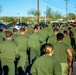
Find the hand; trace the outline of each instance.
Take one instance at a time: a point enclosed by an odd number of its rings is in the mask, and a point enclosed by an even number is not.
[[[69,75],[72,75],[73,69],[73,67],[71,63],[69,63]]]

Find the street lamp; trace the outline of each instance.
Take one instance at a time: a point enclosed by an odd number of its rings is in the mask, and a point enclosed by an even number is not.
[[[19,19],[18,23],[19,22],[20,23],[20,15],[18,19]],[[19,13],[18,14],[19,16]]]

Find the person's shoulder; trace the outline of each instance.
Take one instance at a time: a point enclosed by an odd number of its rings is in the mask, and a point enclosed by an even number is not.
[[[3,38],[0,34],[0,39],[4,39]]]
[[[31,37],[35,37],[37,34],[36,33],[32,33],[29,37],[30,38]]]
[[[4,46],[4,41],[0,42],[0,48],[3,48]]]
[[[52,57],[53,61],[58,62],[59,62],[58,58],[57,60],[53,55]]]
[[[52,45],[54,46],[58,45],[58,42],[57,42]]]
[[[13,47],[16,47],[17,46],[16,42],[11,40],[12,41],[8,41],[7,45],[9,45]]]
[[[67,39],[71,37],[67,36],[64,36],[64,40],[66,37]]]
[[[51,38],[55,38],[57,36],[54,34],[49,37]]]
[[[16,38],[17,39],[23,35],[17,35]]]
[[[44,61],[48,59],[50,60],[51,58],[49,55],[45,54],[42,55],[36,59],[36,62]]]
[[[28,41],[29,37],[25,35],[24,37],[26,41],[27,39]]]
[[[62,41],[62,45],[67,46],[69,46],[63,42]]]
[[[41,29],[37,32],[40,33],[45,29]]]
[[[70,49],[70,46],[66,44],[63,42],[61,44],[64,48],[69,49]]]
[[[8,43],[5,39],[5,41],[2,41],[0,44],[0,46],[4,47],[2,46],[7,45],[8,45]]]
[[[49,63],[51,61],[54,63],[59,62],[57,63],[61,63],[53,56],[50,56],[45,54],[39,57],[35,60],[35,64],[37,64],[44,61],[48,62],[49,59]]]
[[[16,44],[14,43],[16,42],[11,40],[10,42]]]
[[[44,60],[42,59],[46,56],[44,55],[43,55],[39,57],[35,60],[35,63],[39,63],[40,62]]]
[[[1,35],[2,31],[0,31],[0,33]]]
[[[4,43],[6,41],[2,41],[1,43],[0,41],[0,45]]]

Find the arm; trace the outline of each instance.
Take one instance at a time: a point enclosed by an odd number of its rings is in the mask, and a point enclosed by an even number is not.
[[[15,49],[15,58],[19,58],[20,54],[19,55],[18,47],[15,47],[14,51]]]
[[[30,71],[30,75],[37,75],[36,72],[35,63],[33,63],[33,64]]]
[[[50,36],[47,41],[47,43],[51,43],[50,40]]]
[[[0,50],[0,61],[1,59],[1,49]],[[0,47],[1,48],[1,45]]]
[[[73,55],[71,50],[69,48],[67,51],[69,58],[70,62],[69,63],[69,75],[73,74],[72,73],[73,67]]]

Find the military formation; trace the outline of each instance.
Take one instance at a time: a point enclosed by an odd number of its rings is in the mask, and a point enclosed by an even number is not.
[[[0,32],[0,75],[72,75],[73,71],[73,68],[76,57],[76,24],[54,24],[52,25],[48,23],[48,24],[41,26],[38,24],[33,27],[22,25],[22,27],[18,30],[16,29],[14,24],[12,24],[12,28],[8,29],[5,28],[7,27],[3,27],[2,32]]]

